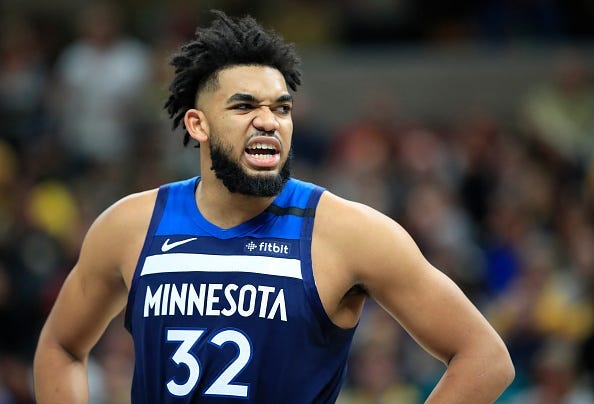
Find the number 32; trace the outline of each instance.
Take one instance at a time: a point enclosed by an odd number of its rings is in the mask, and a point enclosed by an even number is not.
[[[249,391],[249,385],[232,383],[234,379],[245,367],[250,362],[252,348],[249,339],[240,331],[233,329],[225,329],[219,331],[212,336],[208,342],[220,348],[227,343],[232,343],[236,345],[238,350],[238,355],[211,384],[204,392],[204,395],[226,396],[247,398]],[[201,368],[198,358],[190,351],[196,343],[205,333],[205,329],[168,329],[166,335],[167,342],[180,342],[179,346],[171,358],[176,365],[184,364],[188,369],[188,379],[180,385],[172,377],[166,384],[168,390],[172,395],[180,397],[188,395],[197,385],[201,376]]]

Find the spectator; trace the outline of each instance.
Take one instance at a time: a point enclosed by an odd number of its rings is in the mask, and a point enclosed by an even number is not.
[[[59,129],[65,148],[82,162],[104,162],[122,159],[130,150],[135,141],[133,128],[138,112],[142,107],[141,99],[150,73],[150,63],[148,49],[138,40],[125,36],[121,29],[122,18],[118,9],[105,3],[96,3],[84,11],[78,21],[81,36],[66,47],[59,57],[56,68],[59,89],[56,104],[59,110]]]
[[[6,139],[19,150],[31,146],[43,133],[43,127],[47,113],[43,107],[48,82],[46,60],[38,44],[40,40],[36,32],[27,18],[3,16],[0,27],[0,131],[2,138]]]
[[[522,107],[525,121],[529,135],[537,142],[564,160],[571,162],[578,161],[584,164],[591,155],[594,145],[594,87],[590,76],[578,52],[566,52],[559,53],[556,59],[554,77],[551,81],[542,83],[531,90],[527,95]]]

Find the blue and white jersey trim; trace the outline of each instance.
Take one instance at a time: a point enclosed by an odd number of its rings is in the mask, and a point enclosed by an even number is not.
[[[179,253],[164,254],[154,255],[147,257],[141,272],[141,276],[160,273],[193,272],[240,272],[302,279],[300,260],[274,257],[259,256],[219,255]]]

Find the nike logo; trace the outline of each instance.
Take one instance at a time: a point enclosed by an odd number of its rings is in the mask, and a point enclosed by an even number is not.
[[[195,237],[191,238],[185,239],[170,243],[170,239],[168,238],[163,244],[161,248],[161,252],[166,252],[176,247],[187,243],[193,241],[197,239],[198,238]]]

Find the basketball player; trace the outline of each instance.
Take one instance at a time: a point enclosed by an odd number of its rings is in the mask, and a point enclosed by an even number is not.
[[[295,49],[248,17],[236,21],[219,12],[211,27],[202,29],[171,59],[176,72],[166,107],[175,125],[183,123],[185,144],[195,140],[200,146],[200,176],[125,197],[106,210],[92,225],[82,245],[79,260],[68,277],[42,331],[37,348],[34,370],[36,395],[39,403],[85,403],[88,399],[87,356],[111,320],[126,307],[126,325],[134,339],[135,365],[131,395],[133,403],[243,402],[266,403],[334,403],[344,378],[349,347],[366,298],[375,299],[429,352],[448,366],[428,401],[444,403],[485,403],[494,401],[511,382],[514,372],[506,347],[492,327],[452,281],[426,261],[407,232],[391,219],[368,207],[341,198],[317,186],[290,177],[292,91],[301,83]]]

